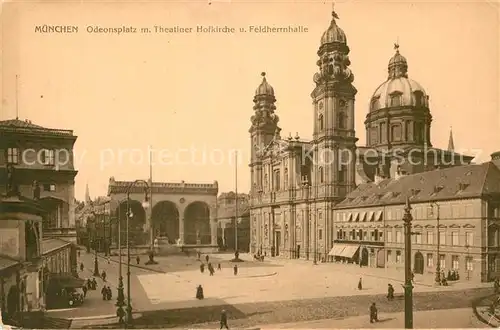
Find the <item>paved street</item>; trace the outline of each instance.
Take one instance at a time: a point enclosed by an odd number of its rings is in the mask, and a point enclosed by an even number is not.
[[[353,317],[321,320],[291,323],[273,324],[258,327],[262,330],[275,329],[312,329],[327,328],[332,329],[337,328],[345,329],[349,328],[353,329],[358,328],[404,328],[404,313],[381,313],[379,317],[379,322],[373,323],[369,323],[369,319],[366,315]],[[489,328],[486,324],[479,322],[470,312],[469,308],[438,310],[414,312],[413,319],[414,328]]]
[[[211,256],[211,261],[215,266],[220,262],[223,270],[210,277],[207,271],[201,275],[196,257],[175,256],[155,259],[161,264],[151,267],[143,265],[145,260],[141,260],[141,268],[131,267],[131,293],[134,310],[141,314],[135,317],[139,325],[145,325],[163,327],[167,324],[173,326],[197,324],[193,327],[213,326],[212,322],[217,322],[221,308],[227,308],[236,327],[245,327],[272,323],[299,322],[311,320],[349,318],[367,314],[370,301],[376,302],[381,313],[397,313],[403,311],[401,274],[392,270],[361,268],[352,265],[322,264],[314,266],[311,262],[282,260],[259,262],[247,261],[239,264],[238,276],[234,276],[228,255]],[[449,287],[435,287],[424,278],[416,278],[414,300],[415,309],[420,311],[465,308],[472,317],[471,300],[491,292],[490,284],[485,288],[470,288],[476,285],[465,282],[456,283]],[[109,308],[92,307],[85,306],[69,311],[53,312],[58,317],[80,317],[87,318],[93,315],[112,315],[114,311],[115,289],[113,302],[98,302],[107,304]],[[106,259],[100,258],[100,270],[106,270],[110,286],[118,286],[118,264],[112,260],[108,265]],[[385,298],[387,283],[393,283],[396,290],[396,300],[389,303]],[[198,284],[204,286],[205,300],[195,300],[195,291]],[[81,258],[88,267],[93,268],[93,255],[82,254]],[[363,283],[363,290],[357,290],[357,282],[361,275]],[[124,283],[126,287],[125,266],[124,268]]]

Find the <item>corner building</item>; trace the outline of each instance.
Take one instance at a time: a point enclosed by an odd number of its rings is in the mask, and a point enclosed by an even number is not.
[[[333,10],[331,23],[321,37],[317,61],[318,71],[312,76],[316,85],[311,94],[314,114],[312,141],[306,141],[298,135],[281,138],[276,105],[275,89],[268,83],[265,72],[261,83],[255,91],[253,111],[249,132],[251,139],[251,160],[249,165],[251,174],[250,219],[250,252],[276,256],[331,261],[343,259],[353,263],[360,260],[360,245],[343,246],[346,257],[335,256],[335,250],[340,249],[341,239],[336,232],[337,218],[336,207],[359,209],[358,205],[344,204],[354,199],[363,185],[395,180],[399,177],[449,168],[470,163],[472,157],[461,155],[454,152],[453,138],[450,131],[450,142],[447,150],[432,147],[430,131],[432,119],[429,104],[429,97],[423,87],[408,76],[408,64],[406,58],[400,54],[399,45],[395,45],[395,54],[389,61],[387,78],[375,91],[371,99],[365,122],[367,137],[366,146],[357,146],[355,127],[355,98],[357,91],[353,84],[354,75],[350,68],[349,51],[346,35],[337,23],[338,16]],[[372,218],[383,219],[379,209],[373,211]],[[406,181],[405,189],[411,190],[413,182]],[[377,233],[377,241],[385,239]]]

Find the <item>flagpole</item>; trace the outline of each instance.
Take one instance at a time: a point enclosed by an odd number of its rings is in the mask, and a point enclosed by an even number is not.
[[[236,194],[235,201],[235,227],[234,225],[235,231],[235,252],[238,251],[238,169],[237,171],[238,165],[238,153],[236,150],[235,157],[235,196]]]
[[[150,144],[149,149],[149,194],[150,220],[150,241],[151,251],[153,251],[154,247],[154,229],[152,216],[153,198],[152,188],[153,184],[152,175],[153,177],[152,160],[152,147]]]

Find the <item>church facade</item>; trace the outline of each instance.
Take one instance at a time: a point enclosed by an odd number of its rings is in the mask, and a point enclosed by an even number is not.
[[[471,166],[472,157],[455,153],[451,131],[449,144],[446,150],[433,147],[431,140],[432,115],[430,109],[429,96],[421,85],[408,76],[408,60],[399,52],[399,45],[395,45],[395,54],[388,62],[388,77],[375,89],[365,118],[366,146],[358,146],[355,128],[356,113],[354,75],[350,68],[349,49],[345,32],[337,24],[338,16],[333,10],[331,23],[321,37],[317,62],[318,70],[313,76],[315,87],[311,94],[314,115],[312,140],[307,141],[297,136],[281,137],[274,90],[263,73],[262,83],[256,88],[250,129],[251,149],[250,171],[251,175],[250,218],[251,252],[275,256],[323,261],[339,260],[333,245],[345,243],[354,228],[346,229],[342,227],[342,220],[362,213],[361,206],[353,202],[365,187],[383,182],[387,185],[401,178],[414,178],[398,181],[399,198],[410,196],[420,189],[417,176]],[[384,230],[375,228],[360,236],[352,236],[353,241],[371,241],[375,247],[367,252],[371,265],[387,267],[388,251],[383,247],[387,237],[380,233]],[[396,203],[391,198],[378,200],[376,207],[365,212],[363,221],[371,225],[383,223],[385,207]],[[360,261],[360,242],[355,242],[348,257],[349,262]],[[497,172],[497,166],[491,167],[471,171],[477,175]],[[463,188],[467,189],[465,177],[469,170],[461,169],[459,174],[464,176]],[[433,198],[424,198],[427,207],[420,208],[428,210]],[[455,189],[456,182],[450,179],[443,185],[452,184]],[[453,195],[453,199],[463,199],[466,195]],[[435,267],[436,262],[428,261],[429,267]],[[378,194],[373,191],[365,199]],[[377,256],[378,250],[384,251]],[[428,220],[435,221],[435,216]]]

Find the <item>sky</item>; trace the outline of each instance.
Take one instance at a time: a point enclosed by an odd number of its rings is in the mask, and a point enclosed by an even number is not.
[[[149,175],[149,149],[153,150],[153,181],[169,182],[210,183],[217,179],[220,192],[234,190],[237,177],[239,193],[250,190],[249,154],[251,146],[249,132],[254,92],[262,79],[261,72],[266,72],[268,82],[274,87],[282,136],[299,134],[303,138],[311,138],[313,126],[312,91],[320,37],[331,21],[331,2],[248,2],[215,0],[210,4],[206,2],[6,2],[2,4],[1,120],[16,118],[16,93],[19,117],[45,127],[73,129],[78,138],[75,147],[75,164],[79,172],[76,178],[75,194],[77,199],[84,199],[86,183],[92,196],[106,195],[110,176],[120,180],[148,179]],[[446,148],[451,126],[456,150],[469,150],[481,161],[487,161],[491,153],[500,149],[499,79],[500,75],[499,46],[499,5],[490,1],[345,1],[336,1],[335,10],[340,18],[337,23],[346,33],[357,90],[355,116],[358,145],[366,143],[364,123],[370,99],[377,86],[387,79],[387,63],[394,53],[394,43],[399,42],[401,54],[407,57],[409,77],[420,83],[429,95],[432,116],[431,137],[434,146]],[[293,26],[307,27],[308,33],[263,33],[239,32],[240,28],[260,25],[280,27]],[[78,26],[78,34],[37,33],[34,27],[46,25]],[[87,32],[88,26],[105,28],[136,27],[138,32],[117,34]],[[236,33],[196,33],[196,26],[235,27]],[[192,27],[193,33],[155,33],[154,25],[165,27]],[[238,150],[237,175],[233,150]],[[153,33],[140,33],[140,28],[149,28]]]

